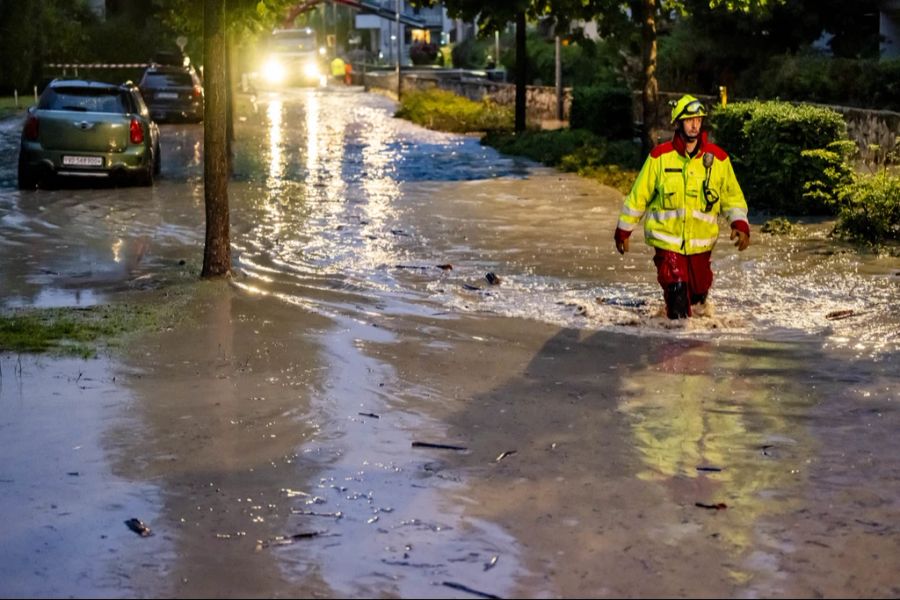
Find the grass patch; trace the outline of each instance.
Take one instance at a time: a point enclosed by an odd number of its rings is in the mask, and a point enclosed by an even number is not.
[[[478,132],[514,129],[514,114],[511,108],[501,106],[489,100],[476,102],[447,91],[438,89],[404,92],[400,107],[395,116],[406,119],[430,129],[457,133]]]
[[[458,133],[486,132],[481,142],[505,154],[523,156],[546,165],[594,179],[625,193],[629,191],[641,166],[640,145],[632,141],[610,141],[585,129],[531,130],[513,134],[514,116],[512,108],[500,106],[488,100],[476,102],[441,89],[431,89],[408,92],[403,96],[400,108],[395,115],[431,129]]]
[[[560,129],[549,131],[526,131],[518,134],[502,132],[488,133],[481,142],[506,154],[521,155],[546,165],[594,179],[627,194],[637,175],[641,162],[639,144],[629,141],[611,141],[585,130]]]
[[[130,336],[159,330],[173,326],[185,318],[186,307],[195,294],[190,285],[172,285],[163,290],[145,293],[140,302],[106,304],[87,307],[41,308],[25,308],[6,311],[0,315],[0,351],[24,353],[42,353],[89,358],[97,356],[98,352],[122,346]]]
[[[16,105],[15,98],[11,96],[0,96],[0,118],[7,118],[24,112],[33,102],[33,98],[29,96],[24,97],[20,96],[18,100],[18,108]]]

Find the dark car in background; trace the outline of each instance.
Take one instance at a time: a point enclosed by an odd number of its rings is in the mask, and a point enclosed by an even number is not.
[[[191,122],[198,123],[203,120],[204,104],[204,93],[200,78],[192,67],[153,64],[146,69],[138,85],[151,113],[152,118],[158,122]]]
[[[23,190],[51,184],[59,177],[110,179],[135,182],[141,185],[152,185],[161,165],[158,125],[153,120],[139,90],[132,83],[116,84],[95,81],[56,79],[45,88],[36,105],[28,109],[21,137],[18,167],[18,187]]]

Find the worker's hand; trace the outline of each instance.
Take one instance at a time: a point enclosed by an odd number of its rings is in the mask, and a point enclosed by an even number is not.
[[[621,240],[616,240],[616,247],[617,251],[621,254],[628,252],[629,248],[629,240],[630,239],[626,238]]]
[[[740,251],[745,250],[750,244],[750,236],[746,233],[737,229],[732,229],[731,232],[730,239],[733,240],[737,239],[734,244],[736,248]]]

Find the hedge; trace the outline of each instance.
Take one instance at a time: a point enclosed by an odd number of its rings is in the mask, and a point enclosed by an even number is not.
[[[585,129],[599,136],[612,140],[629,140],[635,137],[632,94],[628,89],[608,86],[591,86],[573,88],[572,105],[570,111],[570,128],[575,129]]]
[[[752,209],[785,214],[834,214],[837,209],[837,189],[849,182],[851,170],[847,163],[846,149],[847,133],[843,117],[834,110],[807,105],[795,105],[784,102],[754,102],[736,103],[715,110],[710,119],[715,140],[731,155],[737,177]]]

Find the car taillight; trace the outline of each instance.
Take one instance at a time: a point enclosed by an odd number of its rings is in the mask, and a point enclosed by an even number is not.
[[[23,133],[25,138],[33,141],[38,139],[39,127],[39,123],[38,118],[34,115],[29,115],[25,123]]]
[[[194,86],[193,91],[193,96],[195,99],[199,99],[202,95],[202,88],[199,86]]]
[[[141,123],[137,118],[132,118],[130,125],[130,140],[132,144],[139,144],[143,143],[144,139],[144,135],[143,128]]]

